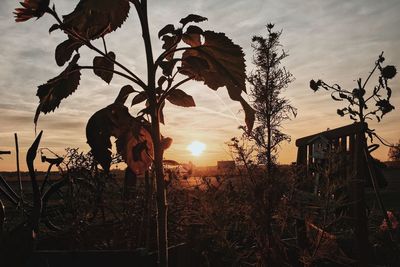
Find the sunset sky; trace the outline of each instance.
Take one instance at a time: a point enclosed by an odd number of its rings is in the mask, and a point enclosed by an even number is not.
[[[341,103],[334,103],[327,92],[314,93],[309,87],[310,79],[322,79],[328,83],[337,83],[350,90],[355,87],[357,78],[366,78],[379,54],[383,51],[387,64],[395,65],[400,70],[400,1],[396,0],[279,0],[212,0],[190,1],[179,0],[157,1],[149,0],[149,17],[155,54],[160,54],[162,42],[157,38],[158,30],[170,23],[177,25],[180,19],[191,13],[207,17],[208,21],[201,24],[201,28],[224,33],[243,48],[246,55],[247,72],[253,70],[251,40],[253,35],[266,35],[265,25],[269,22],[275,23],[277,29],[283,29],[281,42],[290,55],[283,63],[296,79],[283,94],[298,108],[298,117],[284,124],[284,132],[292,136],[292,143],[281,146],[279,162],[288,163],[295,161],[296,150],[294,139],[351,123],[348,118],[340,118],[336,113],[337,108],[342,107]],[[23,23],[15,23],[12,13],[19,1],[3,0],[0,4],[0,150],[13,150],[13,156],[4,156],[0,163],[0,171],[15,170],[14,133],[18,132],[23,160],[27,149],[35,137],[33,118],[38,102],[36,95],[37,86],[58,75],[64,69],[58,67],[54,59],[54,52],[56,45],[65,40],[65,35],[59,32],[48,34],[48,29],[54,22],[50,15]],[[199,82],[191,82],[183,89],[193,96],[197,106],[193,108],[180,108],[167,103],[165,110],[166,125],[162,129],[163,135],[174,138],[173,146],[166,152],[166,158],[184,162],[191,161],[196,165],[216,165],[217,160],[232,158],[225,143],[232,137],[242,133],[236,128],[244,122],[244,116],[239,103],[230,100],[225,88],[220,88],[216,93]],[[45,130],[41,145],[62,154],[65,147],[79,147],[85,151],[89,150],[85,135],[85,125],[91,114],[112,102],[126,81],[116,75],[109,86],[88,70],[83,71],[79,88],[73,95],[62,101],[55,113],[44,115],[39,119],[38,130]],[[119,31],[107,35],[108,49],[114,51],[119,61],[129,67],[142,78],[146,75],[144,51],[139,23],[133,6],[129,18]],[[397,108],[385,117],[381,123],[371,122],[370,127],[390,142],[397,142],[400,137],[400,75],[390,82],[393,91],[392,104]],[[52,1],[61,15],[70,13],[78,1]],[[192,156],[187,146],[196,140],[206,144],[205,152],[198,157]],[[81,64],[89,65],[96,54],[86,49],[81,49]],[[380,159],[387,160],[387,148],[381,148],[374,154]],[[136,114],[138,108],[132,108],[131,113]],[[37,162],[38,169],[45,167]]]

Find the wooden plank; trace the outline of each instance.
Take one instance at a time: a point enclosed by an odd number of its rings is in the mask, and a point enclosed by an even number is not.
[[[347,136],[344,136],[340,138],[340,157],[341,157],[340,161],[341,161],[340,167],[340,171],[341,181],[345,181],[347,177],[347,168],[349,164],[349,163],[347,160],[347,154],[348,156],[347,149]]]
[[[296,146],[298,147],[306,145],[314,138],[320,135],[321,135],[330,140],[341,137],[342,136],[346,136],[351,135],[358,132],[362,132],[366,130],[368,126],[367,125],[366,123],[362,123],[358,122],[331,130],[326,131],[315,134],[301,138],[296,140]]]
[[[302,146],[298,148],[297,157],[297,161],[295,162],[299,165],[306,165],[307,163],[307,146]]]

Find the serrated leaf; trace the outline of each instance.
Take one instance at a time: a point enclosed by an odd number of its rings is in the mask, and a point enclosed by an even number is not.
[[[58,66],[62,66],[68,61],[69,61],[72,56],[73,52],[78,50],[81,46],[82,44],[78,41],[70,38],[65,41],[61,43],[56,47],[55,54],[55,59]]]
[[[93,60],[94,73],[101,78],[107,83],[109,84],[111,81],[113,76],[114,64],[113,62],[102,56],[96,56]],[[107,55],[114,60],[115,60],[115,55],[113,52],[109,52]],[[95,68],[104,68],[109,70],[111,71],[106,71]]]
[[[128,16],[130,6],[128,0],[80,0],[73,12],[67,15],[63,16],[63,22],[65,26],[73,30],[83,37],[92,40],[98,38],[115,30],[122,25]]]
[[[160,39],[163,35],[171,33],[172,35],[175,31],[175,29],[174,25],[170,24],[169,24],[165,26],[159,31],[158,36]]]
[[[62,99],[66,98],[76,90],[79,84],[81,73],[76,68],[78,67],[77,62],[79,58],[79,54],[74,56],[74,57],[66,68],[61,74],[54,78],[48,81],[44,84],[39,86],[37,91],[37,95],[40,101],[34,119],[34,123],[36,124],[38,120],[41,111],[45,114],[51,111],[54,111],[60,104]]]
[[[244,54],[241,47],[235,44],[227,37],[222,33],[217,33],[210,31],[205,31],[204,34],[205,41],[203,45],[195,49],[186,50],[182,56],[182,67],[188,70],[192,70],[192,74],[196,75],[193,79],[202,81],[213,90],[216,90],[220,87],[226,86],[231,95],[239,96],[243,90],[245,92],[245,65]],[[209,68],[204,70],[197,68],[190,68],[192,67],[186,59],[191,57],[197,57],[205,61],[207,61]],[[239,100],[239,97],[233,100]]]
[[[140,103],[146,100],[147,100],[147,94],[143,91],[139,93],[133,98],[131,105],[132,106]]]
[[[180,22],[183,26],[183,27],[188,23],[193,22],[197,23],[202,22],[207,20],[207,18],[198,15],[192,14],[191,14],[186,17],[181,19]]]
[[[125,104],[126,101],[129,95],[135,91],[133,87],[130,85],[126,85],[121,88],[119,93],[117,97],[114,102],[114,103]]]
[[[187,94],[183,91],[179,89],[176,89],[172,91],[171,92],[167,98],[168,101],[173,104],[178,106],[185,107],[194,107],[195,105],[195,103],[193,97]]]
[[[247,118],[246,123],[250,132],[254,123],[253,116],[254,110],[248,105],[241,95],[242,91],[246,92],[245,81],[246,77],[245,70],[245,63],[244,54],[241,47],[235,44],[227,37],[222,33],[217,33],[210,31],[203,32],[204,40],[204,44],[194,49],[190,49],[185,51],[182,56],[182,64],[180,70],[181,73],[199,81],[203,81],[210,89],[216,90],[221,87],[226,86],[229,95],[232,100],[239,101],[243,107]],[[193,58],[199,58],[196,60]]]

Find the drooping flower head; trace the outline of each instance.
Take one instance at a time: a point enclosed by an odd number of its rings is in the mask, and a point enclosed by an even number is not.
[[[16,8],[14,13],[15,17],[15,21],[18,22],[23,22],[28,20],[34,17],[38,18],[42,17],[48,7],[49,3],[49,0],[24,0],[24,2],[20,2],[22,8]]]

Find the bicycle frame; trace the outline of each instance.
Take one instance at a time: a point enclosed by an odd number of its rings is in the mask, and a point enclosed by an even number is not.
[[[20,195],[17,194],[4,177],[0,173],[0,231],[1,233],[6,218],[5,209],[4,205],[1,199],[4,196],[5,199],[17,208],[22,207],[22,212],[23,210],[24,215],[29,216],[32,208],[35,208],[33,203],[23,201]],[[46,172],[45,177],[40,187],[40,199],[43,199],[43,194],[46,184],[49,184],[51,171],[54,165],[58,166],[62,163],[64,159],[60,157],[54,158],[47,158],[42,155],[42,161],[49,163],[49,165]],[[11,151],[0,151],[0,154],[11,154]],[[29,209],[25,209],[26,206]],[[40,218],[42,219],[47,220],[44,218]]]

